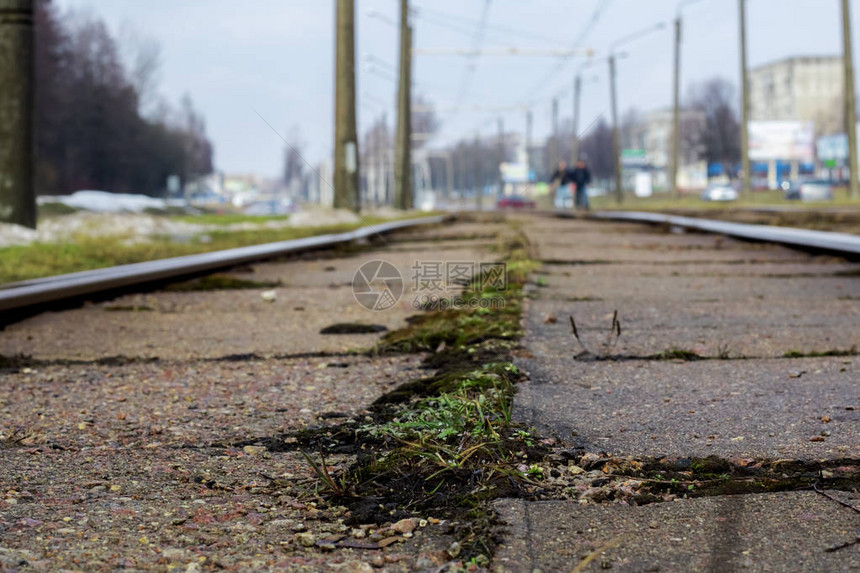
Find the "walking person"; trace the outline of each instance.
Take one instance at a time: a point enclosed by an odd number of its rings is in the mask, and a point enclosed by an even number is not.
[[[572,190],[571,185],[573,181],[571,177],[572,172],[568,167],[566,162],[561,161],[552,175],[550,179],[551,184],[557,185],[555,203],[556,208],[567,208],[567,196],[572,197]]]
[[[575,188],[575,204],[577,208],[581,208],[586,211],[590,210],[590,207],[587,188],[592,179],[591,174],[584,160],[580,159],[577,163],[575,168],[571,172],[569,177]]]

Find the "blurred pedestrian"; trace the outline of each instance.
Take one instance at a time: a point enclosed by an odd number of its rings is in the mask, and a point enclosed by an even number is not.
[[[581,208],[587,211],[590,209],[587,187],[592,182],[591,174],[584,160],[580,159],[577,163],[575,168],[570,173],[569,178],[575,189],[575,204],[577,208]]]
[[[556,186],[556,197],[555,204],[557,208],[563,208],[567,207],[566,200],[568,196],[572,198],[572,185],[573,181],[571,177],[572,172],[568,167],[566,162],[560,161],[556,169],[553,173],[550,179],[550,183]]]

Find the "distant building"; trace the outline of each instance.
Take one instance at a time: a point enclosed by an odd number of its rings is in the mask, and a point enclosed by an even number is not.
[[[753,68],[749,71],[751,119],[759,121],[793,121],[814,122],[817,134],[831,134],[843,131],[843,104],[844,82],[841,56],[813,56],[809,57],[793,57]]]
[[[622,137],[622,162],[625,173],[625,179],[632,179],[637,171],[651,171],[653,187],[658,190],[668,188],[668,175],[671,165],[673,122],[673,109],[660,109],[637,116],[631,124],[624,126]],[[704,113],[697,110],[682,109],[680,113],[681,136],[680,153],[680,163],[678,171],[678,186],[682,189],[692,189],[704,187],[707,183],[707,164],[702,158],[703,150],[700,143],[701,136],[706,127],[706,119]],[[627,186],[632,187],[632,183],[626,182]]]

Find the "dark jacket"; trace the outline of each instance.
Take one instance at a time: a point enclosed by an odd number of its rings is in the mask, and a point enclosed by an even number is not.
[[[578,167],[569,172],[570,181],[577,185],[578,188],[583,188],[589,184],[592,180],[590,172],[587,167],[583,168]]]
[[[563,172],[558,169],[555,170],[550,179],[550,183],[551,182],[559,181],[559,186],[565,186],[575,181],[572,177],[573,173],[572,169],[566,168]]]

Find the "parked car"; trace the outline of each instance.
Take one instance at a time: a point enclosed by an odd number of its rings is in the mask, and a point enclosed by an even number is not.
[[[512,208],[527,208],[532,209],[536,207],[535,202],[527,199],[525,197],[518,195],[513,195],[500,198],[497,203],[497,208],[501,209]]]
[[[784,194],[784,198],[787,200],[798,200],[801,198],[800,191],[802,182],[796,181],[785,180],[781,182],[780,187]]]
[[[711,184],[701,194],[700,198],[704,201],[734,201],[738,199],[739,195],[737,190],[733,187],[727,184]]]
[[[828,201],[833,199],[833,186],[831,182],[827,180],[810,180],[802,183],[799,190],[799,199],[803,201]]]

